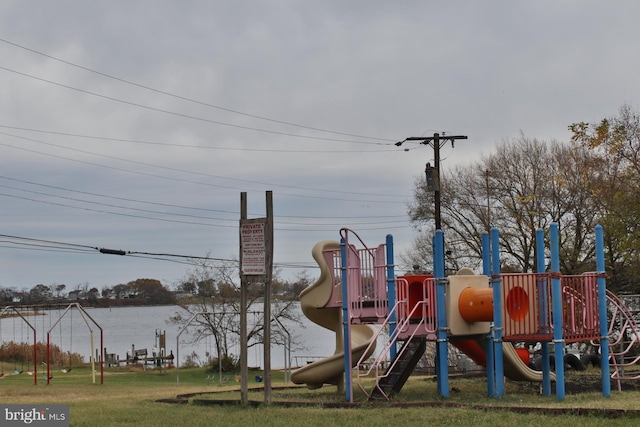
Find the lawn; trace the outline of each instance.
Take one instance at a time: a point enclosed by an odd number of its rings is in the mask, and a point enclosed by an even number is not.
[[[593,411],[601,409],[637,410],[640,391],[613,391],[611,397],[605,398],[598,392],[570,394],[560,403],[553,397],[540,396],[537,384],[507,382],[505,396],[499,400],[487,398],[485,378],[451,378],[449,382],[452,391],[448,400],[438,397],[435,381],[429,377],[411,377],[399,395],[389,402],[369,405],[361,393],[355,392],[356,406],[348,408],[333,408],[328,405],[343,403],[346,398],[333,387],[311,390],[284,383],[282,372],[273,372],[272,405],[243,406],[239,404],[240,397],[239,384],[233,374],[223,379],[223,383],[203,368],[172,370],[161,372],[136,368],[106,368],[104,384],[100,385],[100,375],[96,376],[97,384],[93,384],[90,368],[75,368],[69,373],[54,371],[49,386],[41,376],[36,386],[32,377],[24,373],[16,376],[8,366],[0,382],[0,398],[2,403],[30,404],[69,404],[71,425],[76,426],[273,426],[357,426],[458,425],[524,426],[533,425],[574,426],[579,425],[601,426],[636,425],[640,420],[634,413],[619,414],[615,419]],[[250,402],[264,402],[264,394],[255,378],[263,372],[251,372],[249,398]],[[194,393],[185,404],[160,403],[156,401]],[[577,415],[577,410],[572,413],[552,413],[557,408],[580,408],[592,410],[591,415]],[[516,408],[542,407],[542,412],[519,413]],[[592,379],[594,374],[573,373],[579,381]],[[197,403],[197,401],[232,401],[230,405]],[[283,402],[301,402],[297,405],[283,406]],[[176,379],[177,372],[180,381],[178,386]]]

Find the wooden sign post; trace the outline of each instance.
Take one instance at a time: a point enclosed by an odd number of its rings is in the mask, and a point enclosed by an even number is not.
[[[271,336],[271,286],[273,263],[273,210],[272,191],[266,191],[266,218],[247,219],[247,197],[246,192],[241,192],[240,245],[240,278],[241,282],[240,303],[240,328],[241,352],[240,356],[241,372],[241,398],[242,404],[248,404],[248,379],[247,304],[247,287],[250,281],[264,284],[264,311],[263,315],[264,323],[264,373],[263,377],[265,396],[265,403],[271,403],[271,354],[270,350]]]

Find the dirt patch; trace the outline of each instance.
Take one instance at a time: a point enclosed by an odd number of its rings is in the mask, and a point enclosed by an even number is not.
[[[585,393],[598,392],[602,392],[602,386],[601,371],[594,369],[587,372],[579,372],[571,370],[565,371],[565,394],[570,395]],[[516,382],[512,384],[517,388],[518,392],[527,393],[538,393],[542,384],[527,382]],[[622,380],[620,383],[620,389],[623,391],[640,391],[640,380]],[[610,386],[611,390],[618,390],[618,384],[617,380],[610,379]],[[555,393],[556,390],[554,381],[552,384],[552,393]]]

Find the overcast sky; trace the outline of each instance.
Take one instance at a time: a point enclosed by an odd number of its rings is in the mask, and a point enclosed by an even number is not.
[[[314,265],[309,251],[319,240],[338,239],[340,226],[351,227],[373,246],[393,234],[398,255],[410,246],[413,234],[406,213],[415,182],[434,155],[430,147],[414,143],[398,148],[393,143],[410,136],[431,136],[435,132],[469,137],[442,149],[443,168],[472,163],[501,142],[524,134],[535,139],[569,141],[568,125],[578,121],[592,122],[615,114],[625,102],[636,108],[640,93],[638,74],[640,59],[639,1],[213,1],[54,1],[4,0],[0,4],[0,235],[0,257],[0,287],[30,288],[37,284],[66,284],[68,290],[83,282],[100,288],[143,278],[155,278],[170,286],[186,275],[187,264],[143,258],[102,255],[92,248],[237,259],[241,192],[248,192],[249,218],[265,216],[265,191],[273,191],[275,222],[275,260],[286,279],[300,271],[291,264]],[[54,242],[61,249],[42,248],[40,240]]]

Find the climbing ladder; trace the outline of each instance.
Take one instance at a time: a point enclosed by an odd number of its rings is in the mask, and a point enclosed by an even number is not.
[[[427,339],[423,336],[413,336],[412,338],[404,342],[399,353],[387,370],[384,375],[377,377],[376,386],[369,395],[369,400],[375,400],[388,399],[391,395],[399,393],[425,352],[427,344]]]
[[[384,398],[388,399],[391,395],[399,392],[417,365],[425,351],[427,341],[434,341],[436,337],[436,320],[437,310],[434,291],[435,287],[435,280],[430,276],[404,276],[396,279],[397,301],[388,314],[371,345],[375,345],[384,331],[388,330],[389,334],[382,349],[378,353],[377,357],[367,362],[360,359],[356,365],[356,378],[359,389],[372,400]],[[396,356],[390,362],[387,357],[398,342],[402,344]],[[376,378],[376,386],[372,391],[365,386],[366,379],[372,377]]]
[[[640,327],[638,326],[637,317],[640,300],[640,295],[627,296],[622,298],[607,290],[607,296],[608,308],[611,318],[608,331],[609,343],[610,366],[612,369],[611,378],[616,381],[619,392],[622,388],[621,383],[624,380],[640,380],[640,370],[631,370],[630,367],[640,363]],[[592,341],[592,344],[599,346],[599,341]],[[627,300],[628,304],[626,304],[623,298]]]

